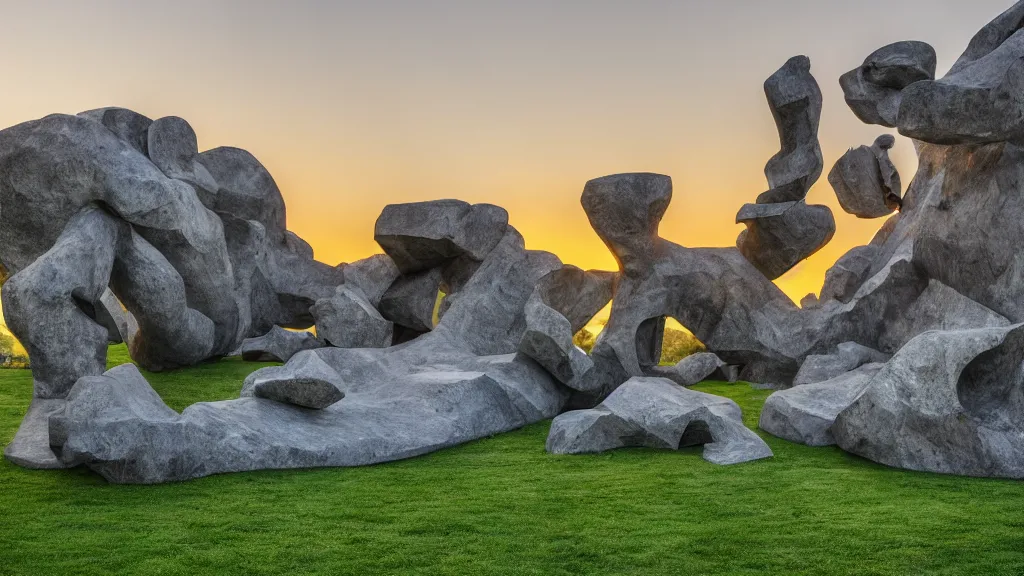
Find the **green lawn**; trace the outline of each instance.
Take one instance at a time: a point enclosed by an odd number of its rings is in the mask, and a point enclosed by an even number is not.
[[[698,448],[681,452],[628,450],[592,457],[554,457],[543,452],[548,422],[522,430],[409,461],[364,468],[246,473],[162,486],[113,486],[87,471],[33,472],[0,462],[0,574],[182,574],[250,575],[267,574],[964,574],[1024,574],[1024,482],[956,478],[889,470],[833,449],[811,449],[768,437],[775,459],[732,467],[718,467],[702,461]],[[244,375],[259,365],[227,361],[169,374],[149,375],[155,387],[176,410],[196,401],[235,397]],[[31,381],[27,370],[0,371],[0,442],[9,442],[29,402]],[[733,398],[742,405],[751,427],[767,394],[744,385],[704,384],[699,389]],[[112,363],[128,361],[123,348],[112,348]]]

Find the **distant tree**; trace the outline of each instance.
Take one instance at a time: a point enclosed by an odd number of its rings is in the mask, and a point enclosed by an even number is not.
[[[666,328],[663,341],[661,361],[661,365],[674,365],[687,356],[707,351],[705,345],[701,342],[689,331]]]

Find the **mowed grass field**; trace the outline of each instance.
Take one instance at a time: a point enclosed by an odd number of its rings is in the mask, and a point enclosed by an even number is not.
[[[0,462],[0,574],[190,575],[337,574],[639,574],[1024,574],[1024,482],[957,478],[887,469],[834,449],[812,449],[768,437],[775,459],[723,468],[702,461],[699,448],[682,451],[624,450],[597,456],[557,457],[544,453],[548,422],[408,461],[357,469],[273,471],[212,477],[179,484],[152,486],[115,486],[86,470],[54,472],[28,471]],[[148,375],[157,391],[178,411],[194,402],[236,397],[244,376],[261,365],[229,360],[172,373]],[[27,370],[0,370],[0,442],[9,442],[31,398],[31,376]],[[699,390],[733,398],[744,408],[747,425],[754,427],[766,393],[742,384],[706,383]],[[128,361],[123,347],[113,347],[111,365]]]

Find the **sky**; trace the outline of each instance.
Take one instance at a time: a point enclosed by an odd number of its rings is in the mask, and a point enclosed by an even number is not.
[[[897,40],[923,40],[936,47],[941,76],[979,28],[1014,3],[1010,0],[650,0],[364,1],[324,0],[32,1],[0,0],[0,128],[57,112],[72,113],[104,106],[126,106],[151,117],[181,115],[197,130],[201,150],[229,144],[249,150],[270,169],[285,196],[289,227],[312,244],[318,259],[332,264],[356,260],[380,251],[373,239],[373,223],[385,204],[447,198],[504,206],[532,249],[549,250],[581,268],[615,269],[615,261],[590,227],[578,200],[586,180],[620,172],[657,172],[673,177],[674,199],[661,225],[661,236],[686,246],[732,246],[743,226],[734,224],[736,211],[766,189],[763,166],[779,147],[776,129],[764,97],[762,82],[793,55],[807,54],[824,96],[820,135],[826,167],[807,201],[832,207],[838,224],[833,242],[777,282],[795,300],[820,288],[826,269],[849,248],[867,243],[884,220],[861,220],[842,212],[824,175],[848,148],[871,143],[885,129],[860,123],[844,103],[837,79],[877,48]],[[901,137],[892,154],[906,186],[917,166],[911,142]]]

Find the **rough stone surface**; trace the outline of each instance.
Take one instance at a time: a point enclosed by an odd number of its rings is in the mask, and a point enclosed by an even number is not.
[[[725,465],[772,457],[772,452],[760,437],[742,424],[742,411],[733,401],[683,388],[666,379],[656,378],[634,378],[619,388],[595,409],[563,413],[553,421],[546,448],[550,453],[561,454],[597,453],[624,447],[646,447],[673,450],[696,445],[704,445],[704,458],[712,463]]]
[[[315,354],[307,352],[301,354],[284,366],[271,368],[252,373],[244,382],[241,397],[255,397],[317,410],[325,409],[343,399],[345,385],[339,374]]]
[[[121,343],[129,339],[129,314],[117,299],[113,292],[108,288],[101,297],[98,305],[94,306],[95,320],[108,329],[108,342],[113,343]]]
[[[375,239],[392,259],[402,273],[407,274],[430,269],[447,263],[462,255],[480,262],[501,240],[508,222],[508,214],[503,208],[487,204],[472,205],[458,200],[440,200],[436,201],[393,205],[386,206],[377,221],[375,228]]]
[[[765,82],[764,90],[779,133],[781,149],[766,165],[765,173],[770,189],[757,199],[757,204],[767,204],[793,202],[803,200],[810,188],[820,177],[824,165],[817,135],[822,105],[822,95],[817,83],[810,72],[810,60],[805,56],[798,56],[791,59]]]
[[[657,367],[652,369],[652,373],[670,380],[679,385],[688,387],[700,383],[725,368],[726,364],[713,353],[697,353],[684,358],[671,367]]]
[[[808,356],[803,363],[793,382],[793,386],[798,386],[823,382],[852,371],[863,365],[887,362],[892,356],[853,342],[847,342],[839,345],[834,353],[829,354]]]
[[[901,206],[901,185],[898,173],[888,156],[888,151],[895,143],[892,135],[883,135],[877,139],[871,147],[864,146],[848,151],[835,165],[828,178],[844,211],[862,218],[877,218],[889,215]]]
[[[737,239],[737,247],[748,260],[769,279],[776,279],[825,246],[832,238],[835,232],[835,221],[830,209],[824,206],[809,205],[802,201],[772,204],[748,204],[737,214],[737,222],[748,226]]]
[[[384,349],[353,349],[325,348],[301,353],[291,360],[294,364],[314,354],[342,377],[345,399],[318,411],[287,404],[253,397],[190,406],[180,415],[167,408],[131,365],[115,369],[104,376],[81,379],[71,394],[64,417],[51,419],[51,437],[61,447],[62,463],[87,465],[110,481],[120,483],[152,483],[182,480],[214,474],[249,470],[367,465],[421,455],[449,446],[515,429],[559,414],[566,399],[566,392],[536,363],[510,355],[479,357],[467,352],[440,333],[433,332],[403,346]],[[251,379],[271,378],[295,367],[288,364],[259,371]]]
[[[378,306],[381,316],[399,326],[421,333],[428,332],[433,329],[434,310],[437,302],[442,273],[440,267],[425,271],[404,276],[394,282],[381,298]]]
[[[596,381],[588,376],[594,365],[589,356],[574,344],[571,324],[563,315],[545,304],[539,296],[539,292],[535,291],[525,307],[526,328],[518,347],[519,352],[533,359],[548,371],[560,382],[574,389],[586,392]]]
[[[168,177],[186,182],[194,187],[200,198],[208,208],[212,208],[219,190],[219,184],[200,160],[196,134],[188,122],[181,118],[172,116],[158,119],[149,125],[147,149],[149,158]]]
[[[317,336],[329,345],[342,348],[381,348],[391,345],[393,333],[393,324],[383,318],[380,314],[367,300],[362,291],[342,284],[331,298],[319,300],[311,310],[316,322]]]
[[[811,446],[827,446],[836,444],[830,430],[840,412],[849,407],[865,390],[874,376],[882,368],[883,364],[865,364],[849,372],[844,373],[825,381],[797,386],[791,389],[774,392],[765,402],[759,421],[759,427],[772,435],[794,442]]]
[[[148,156],[148,147],[149,129],[153,122],[150,118],[128,109],[113,107],[108,107],[82,112],[77,115],[100,123],[113,133],[121,140],[125,142],[142,154]]]
[[[933,48],[926,43],[914,41],[903,41],[888,45],[869,55],[861,66],[843,75],[840,80],[846,101],[857,117],[866,123],[892,127],[897,125],[903,89],[915,83],[935,79],[937,57]]]
[[[584,188],[581,201],[593,228],[615,257],[622,271],[629,273],[640,273],[651,265],[658,239],[658,226],[672,198],[672,186],[670,177],[656,174],[641,173],[608,176],[589,181]]]
[[[391,286],[401,275],[393,260],[385,254],[379,254],[351,263],[342,265],[343,279],[346,284],[357,287],[366,295],[368,301],[375,307],[380,304],[381,299]]]
[[[567,265],[550,273],[539,281],[534,296],[546,305],[559,313],[569,321],[572,333],[576,334],[581,330],[611,301],[617,276],[616,273],[596,270],[584,271],[572,265]]]
[[[60,399],[37,399],[33,400],[24,419],[14,438],[4,451],[4,456],[11,462],[22,467],[32,469],[60,469],[66,467],[53,452],[50,447],[49,432],[49,417],[64,410],[65,401]]]
[[[847,303],[851,300],[870,273],[875,260],[881,250],[876,246],[867,245],[853,248],[837,261],[826,273],[825,280],[820,297],[820,301],[835,300],[842,303]]]
[[[839,446],[848,451],[886,465],[915,470],[964,475],[1024,478],[1024,407],[1021,391],[1024,356],[1024,328],[1019,325],[958,331],[931,331],[918,336],[904,347],[873,379],[861,396],[837,417],[832,432]]]
[[[268,333],[256,338],[245,339],[238,351],[243,360],[257,362],[286,362],[293,356],[301,351],[319,348],[324,345],[312,333],[304,331],[291,331],[275,326]]]

